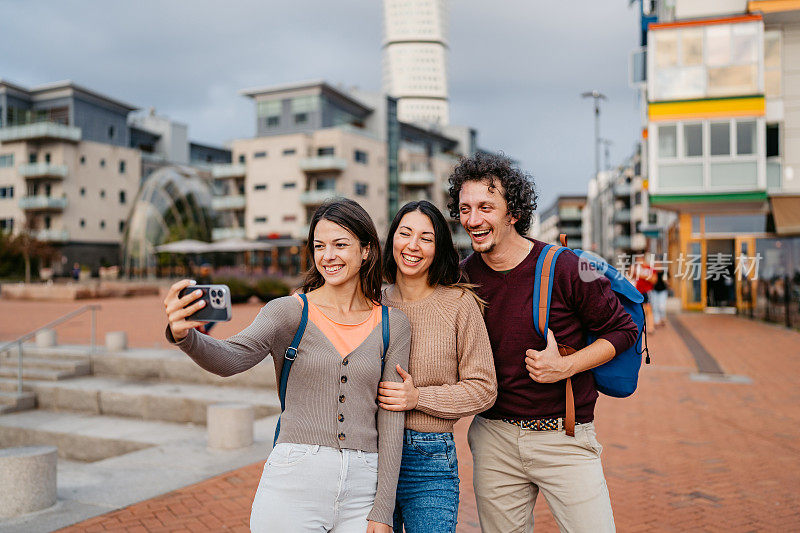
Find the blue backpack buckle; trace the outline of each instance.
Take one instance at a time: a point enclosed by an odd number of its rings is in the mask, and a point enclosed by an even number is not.
[[[294,361],[296,359],[298,350],[297,349],[297,348],[293,346],[289,346],[286,351],[285,354],[285,359],[290,361]],[[290,354],[291,353],[294,355],[290,356]]]

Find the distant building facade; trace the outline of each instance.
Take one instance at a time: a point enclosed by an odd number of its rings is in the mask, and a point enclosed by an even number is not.
[[[538,217],[538,224],[534,224],[533,237],[547,243],[560,244],[560,234],[565,234],[567,238],[567,245],[572,248],[583,248],[583,211],[586,205],[586,196],[574,195],[562,195],[557,198],[552,205],[542,211]]]

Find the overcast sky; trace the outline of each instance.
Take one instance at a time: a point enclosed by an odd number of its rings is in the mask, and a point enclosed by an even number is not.
[[[218,144],[255,134],[253,102],[237,93],[245,88],[319,78],[376,92],[381,87],[381,0],[230,0],[223,2],[188,0],[117,2],[0,0],[0,77],[26,87],[67,79],[144,109],[153,106],[161,114],[188,124],[191,140]],[[627,0],[545,2],[538,0],[450,0],[449,82],[451,122],[477,128],[481,147],[506,152],[534,176],[540,196],[540,211],[559,194],[584,194],[594,168],[592,103],[579,97],[581,92],[597,88],[610,98],[602,106],[601,135],[611,140],[611,164],[618,164],[631,153],[640,130],[637,93],[628,86],[628,55],[637,45],[638,5],[629,8]]]

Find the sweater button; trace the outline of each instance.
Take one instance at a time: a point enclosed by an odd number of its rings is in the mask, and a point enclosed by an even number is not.
[[[345,395],[340,395],[339,397],[339,401],[340,403],[344,403],[346,398],[345,399]]]
[[[349,361],[348,360],[347,358],[344,358],[341,363],[343,366],[347,366]]]
[[[346,384],[348,380],[347,376],[342,375],[340,379],[340,382],[344,384],[345,382]]]
[[[344,441],[346,437],[345,433],[340,433],[338,434],[338,438],[340,441]]]
[[[343,414],[339,414],[338,416],[338,420],[339,422],[343,422],[344,420],[344,416]]]

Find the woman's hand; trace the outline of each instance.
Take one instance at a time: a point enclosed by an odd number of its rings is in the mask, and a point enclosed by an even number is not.
[[[389,411],[406,411],[415,409],[418,403],[419,397],[419,390],[414,385],[412,376],[398,365],[396,367],[398,373],[403,379],[403,383],[391,382],[379,382],[378,397],[379,407]]]
[[[205,301],[201,300],[191,305],[188,305],[200,297],[202,293],[200,290],[194,291],[186,295],[182,299],[177,296],[182,289],[196,283],[192,280],[185,279],[175,283],[171,286],[163,303],[168,319],[170,328],[175,341],[179,341],[187,336],[189,330],[202,325],[206,322],[198,321],[187,321],[186,317],[200,309],[205,305]]]
[[[392,533],[392,527],[386,524],[379,522],[372,521],[368,521],[367,533]]]

